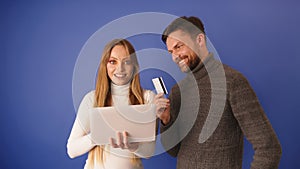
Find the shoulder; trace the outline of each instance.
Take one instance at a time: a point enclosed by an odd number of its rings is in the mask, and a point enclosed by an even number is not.
[[[86,117],[88,113],[86,113],[90,108],[94,107],[94,102],[95,98],[94,100],[95,91],[89,91],[89,92],[85,94],[79,106],[78,111],[78,116],[79,114],[80,118],[84,118]]]
[[[93,91],[90,91],[84,95],[83,100],[82,98],[82,102],[89,103],[93,103],[95,99],[94,100],[95,96],[95,90],[91,90]]]
[[[225,64],[223,64],[223,69],[224,67],[225,74],[227,81],[243,80],[247,80],[245,76],[242,73],[235,69]]]
[[[93,91],[89,91],[89,92],[85,94],[84,98],[94,98],[95,94],[95,90],[91,90]]]
[[[244,76],[242,74],[242,73],[235,69],[230,66],[229,66],[225,64],[223,64],[223,67],[225,72],[226,78],[234,79],[240,77]]]
[[[247,79],[242,73],[231,67],[227,65],[223,64],[223,65],[225,72],[226,80],[229,88],[237,88],[235,87],[242,88],[247,86],[249,87],[250,85]]]

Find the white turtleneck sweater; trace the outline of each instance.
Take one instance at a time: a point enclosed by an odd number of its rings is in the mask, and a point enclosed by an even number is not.
[[[90,135],[90,131],[89,110],[93,108],[95,100],[94,97],[95,91],[92,91],[85,95],[85,96],[80,104],[76,118],[68,140],[67,147],[68,155],[72,158],[82,155],[90,151],[96,145],[92,143]],[[132,154],[134,154],[128,150],[123,150],[119,148],[113,148],[109,145],[105,145],[105,149],[104,153],[105,159],[103,166],[98,166],[95,162],[94,169],[143,169],[143,166],[134,166],[131,162],[131,158]],[[112,84],[111,86],[112,98],[114,106],[120,104],[129,103],[129,84],[121,86],[119,86]],[[151,142],[145,142],[139,143],[139,147],[134,153],[136,156],[143,158],[149,157],[154,154],[155,148],[155,141]],[[154,97],[154,93],[148,90],[144,90],[144,99],[146,104],[152,103]],[[88,160],[86,160],[85,169],[88,169]]]

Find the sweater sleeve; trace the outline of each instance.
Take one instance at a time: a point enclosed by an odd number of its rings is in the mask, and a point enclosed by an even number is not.
[[[174,141],[174,140],[178,140],[179,136],[179,132],[178,134],[179,129],[177,128],[173,130],[175,132],[168,132],[168,134],[164,134],[164,132],[168,130],[176,120],[179,112],[180,107],[180,103],[178,101],[182,100],[181,99],[176,89],[178,89],[178,87],[177,85],[173,87],[169,96],[170,102],[170,122],[167,124],[163,124],[161,121],[160,125],[161,141],[161,142],[163,146],[166,150],[168,154],[176,158],[179,151],[181,142],[180,142],[174,146],[170,147],[170,145],[173,145]],[[177,126],[176,126],[174,127],[179,127]]]
[[[178,135],[175,134],[177,133],[172,133],[173,134],[172,136],[170,135],[171,133],[169,135],[161,135],[161,142],[164,147],[169,155],[174,156],[172,157],[177,157],[180,147],[181,142],[180,142],[171,148],[170,149],[170,145],[169,145],[171,140],[177,140]],[[166,125],[165,125],[161,123],[160,124],[160,130],[161,134],[166,131],[168,130],[175,120],[172,120],[173,119],[171,115],[171,121]],[[172,137],[173,136],[175,137]]]
[[[278,139],[260,104],[257,97],[254,92],[247,80],[239,73],[238,76],[234,78],[230,85],[230,89],[229,98],[231,105],[232,110],[234,115],[238,122],[240,127],[247,139],[253,146],[255,153],[251,165],[251,169],[262,169],[260,168],[269,169],[274,169],[278,168],[279,163],[281,156],[281,147]]]
[[[93,106],[93,92],[90,92],[85,96],[80,104],[77,115],[70,134],[67,144],[67,151],[70,158],[74,158],[78,156],[82,155],[88,152],[95,146],[92,142],[90,136],[89,111]]]

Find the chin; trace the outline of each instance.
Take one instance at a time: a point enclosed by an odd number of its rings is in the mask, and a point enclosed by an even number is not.
[[[190,71],[190,68],[187,66],[182,66],[184,67],[180,67],[181,72],[186,73]]]

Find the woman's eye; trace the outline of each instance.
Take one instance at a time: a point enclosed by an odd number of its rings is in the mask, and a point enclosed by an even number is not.
[[[129,61],[125,61],[126,66],[127,65],[130,65],[131,63],[131,61],[127,60]]]
[[[113,64],[113,65],[117,63],[116,62],[115,60],[109,60],[108,63]]]

